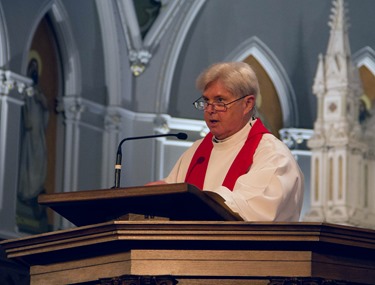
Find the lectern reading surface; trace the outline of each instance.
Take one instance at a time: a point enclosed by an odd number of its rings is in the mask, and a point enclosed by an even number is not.
[[[38,202],[49,207],[77,226],[93,224],[117,219],[127,214],[137,214],[149,216],[165,217],[171,220],[222,221],[228,221],[241,220],[241,218],[229,210],[220,196],[214,193],[202,191],[191,185],[183,183],[173,184],[123,188],[109,189],[91,190],[72,192],[48,194],[43,194],[39,196]]]

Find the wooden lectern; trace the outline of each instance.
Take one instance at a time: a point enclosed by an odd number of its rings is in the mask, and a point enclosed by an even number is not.
[[[79,227],[0,242],[9,257],[30,266],[31,285],[77,284],[126,285],[222,285],[226,284],[313,285],[375,284],[375,230],[320,223],[273,223],[269,222],[255,223],[242,221],[225,206],[220,198],[213,195],[209,196],[190,185],[184,184],[168,185],[74,192],[40,196],[40,203],[50,207]],[[164,217],[161,219],[128,220],[129,214]]]
[[[179,183],[175,184],[136,187],[72,192],[66,193],[46,194],[40,195],[38,200],[39,204],[46,205],[77,226],[93,224],[119,219],[130,219],[132,214],[134,217],[141,216],[162,218],[172,220],[187,220],[204,221],[202,220],[225,221],[242,220],[239,216],[232,212],[224,203],[223,199],[215,193],[202,191],[191,185],[184,183]]]

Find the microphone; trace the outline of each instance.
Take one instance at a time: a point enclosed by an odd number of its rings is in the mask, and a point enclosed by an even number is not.
[[[152,135],[136,137],[125,138],[121,140],[118,146],[116,158],[115,171],[115,185],[111,188],[119,188],[120,186],[121,162],[122,160],[122,151],[121,147],[124,142],[130,140],[146,139],[150,138],[165,137],[171,136],[176,137],[181,140],[186,140],[188,136],[187,135],[186,133],[178,133],[176,134],[164,134]]]

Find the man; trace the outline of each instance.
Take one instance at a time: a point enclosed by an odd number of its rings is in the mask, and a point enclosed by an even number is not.
[[[197,78],[197,88],[204,94],[192,104],[199,110],[204,111],[204,118],[210,132],[205,138],[197,141],[182,155],[168,176],[163,180],[150,183],[147,185],[184,182],[192,184],[205,191],[215,192],[223,197],[227,206],[246,221],[298,221],[302,205],[303,195],[303,175],[293,156],[287,147],[264,127],[260,119],[255,118],[256,99],[259,92],[258,80],[253,70],[248,64],[241,62],[225,62],[212,65]]]

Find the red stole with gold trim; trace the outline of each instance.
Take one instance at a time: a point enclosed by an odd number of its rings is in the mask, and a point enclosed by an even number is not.
[[[235,183],[240,176],[248,172],[253,162],[253,156],[264,133],[269,133],[259,118],[251,128],[251,129],[244,145],[239,152],[228,171],[222,185],[233,191]],[[194,154],[189,166],[185,180],[185,182],[193,185],[203,190],[204,181],[210,156],[213,148],[213,143],[212,141],[213,135],[209,132],[198,147]]]

